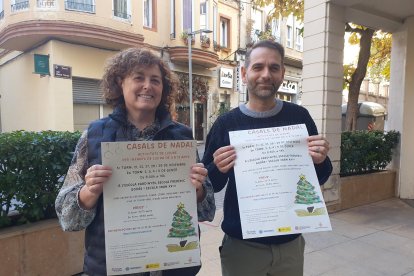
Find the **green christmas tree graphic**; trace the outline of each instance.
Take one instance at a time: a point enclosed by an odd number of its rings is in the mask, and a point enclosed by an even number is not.
[[[299,204],[303,204],[310,205],[316,203],[320,203],[322,202],[319,196],[315,193],[315,188],[311,183],[307,181],[305,176],[303,174],[299,176],[299,180],[297,183],[297,193],[295,198],[295,203]]]
[[[172,226],[169,231],[168,237],[183,238],[191,236],[196,236],[195,228],[193,225],[192,221],[192,217],[185,209],[185,208],[184,204],[180,202],[177,206],[177,209],[173,215],[173,219]]]

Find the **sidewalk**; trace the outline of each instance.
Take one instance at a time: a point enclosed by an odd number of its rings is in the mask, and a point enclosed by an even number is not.
[[[305,234],[306,245],[305,250],[305,270],[304,275],[309,276],[323,275],[328,276],[339,276],[343,275],[368,276],[386,275],[393,276],[414,276],[414,208],[396,198],[391,199],[330,214],[333,231]],[[220,260],[218,250],[223,234],[220,227],[222,216],[222,209],[218,209],[214,222],[201,223],[201,236],[202,268],[198,276],[221,276]]]

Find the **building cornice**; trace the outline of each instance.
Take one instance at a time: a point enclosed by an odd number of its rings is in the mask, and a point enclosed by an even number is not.
[[[301,59],[297,59],[289,56],[285,56],[284,62],[286,66],[287,65],[302,69],[303,67],[303,63]]]
[[[144,37],[143,35],[90,24],[76,22],[55,20],[32,20],[28,21],[24,21],[9,25],[0,31],[0,48],[12,50],[24,51],[52,37],[58,38],[70,42],[75,42],[97,47],[119,50],[124,48],[143,45]]]

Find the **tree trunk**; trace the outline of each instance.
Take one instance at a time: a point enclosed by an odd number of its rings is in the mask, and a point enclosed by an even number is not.
[[[348,103],[346,116],[345,131],[355,131],[356,127],[357,118],[359,111],[358,105],[358,101],[360,89],[362,82],[365,77],[367,69],[367,65],[370,57],[371,42],[375,30],[368,28],[359,32],[361,36],[360,41],[360,51],[359,53],[357,67],[351,77],[351,81],[349,85]]]

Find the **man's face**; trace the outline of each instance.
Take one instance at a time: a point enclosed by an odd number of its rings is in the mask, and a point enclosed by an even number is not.
[[[249,98],[252,100],[273,100],[279,88],[283,81],[285,70],[280,53],[277,50],[264,47],[254,48],[251,53],[250,58],[250,63],[248,68],[242,67],[242,80],[247,86],[249,94]]]

